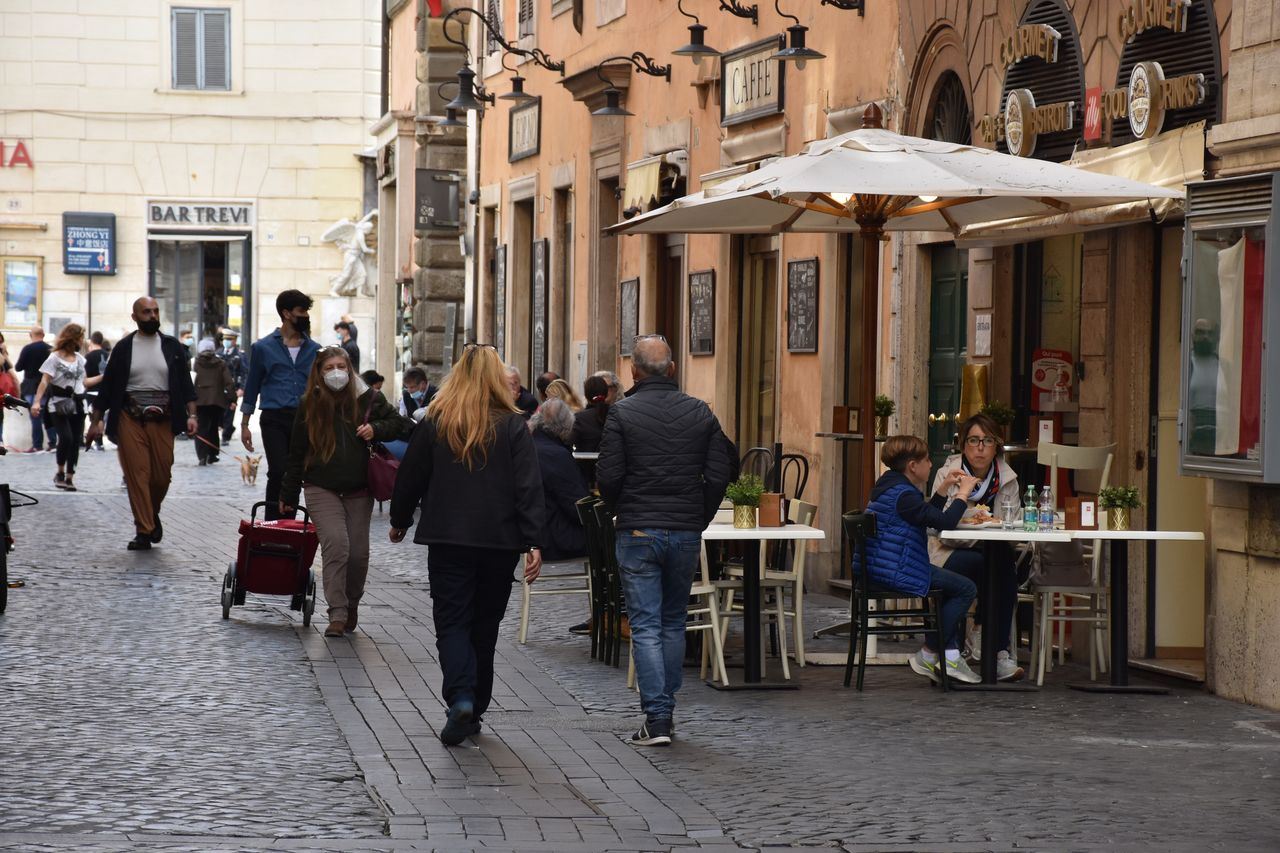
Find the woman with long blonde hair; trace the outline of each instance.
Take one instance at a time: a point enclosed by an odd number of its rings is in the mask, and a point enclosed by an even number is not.
[[[581,412],[584,407],[583,403],[568,383],[562,379],[557,379],[548,384],[546,394],[547,399],[557,398],[563,401],[573,413]]]
[[[518,558],[527,553],[523,576],[531,583],[540,573],[544,499],[536,452],[521,412],[515,407],[502,361],[492,346],[468,344],[416,427],[399,470],[391,506],[391,542],[402,541],[420,503],[423,509],[413,541],[430,546],[427,558],[438,654],[443,676],[442,695],[449,709],[439,737],[452,746],[479,732],[482,716],[490,703],[494,673],[493,665],[499,626],[507,608]]]
[[[288,464],[283,480],[279,502],[279,514],[288,517],[297,505],[300,491],[305,494],[307,508],[321,542],[323,583],[330,621],[324,635],[338,638],[358,625],[358,604],[363,594],[369,559],[369,531],[373,500],[367,487],[370,442],[405,438],[411,427],[379,392],[370,388],[356,375],[346,351],[338,345],[321,349],[315,357],[293,426]]]
[[[101,377],[86,378],[86,361],[82,353],[85,336],[83,327],[71,322],[61,329],[52,350],[39,370],[42,376],[31,407],[31,418],[39,418],[47,395],[52,422],[57,435],[55,487],[68,491],[76,491],[74,480],[84,428],[84,403],[86,388],[101,383]]]

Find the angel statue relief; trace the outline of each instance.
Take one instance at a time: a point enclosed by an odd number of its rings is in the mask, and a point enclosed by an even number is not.
[[[322,241],[335,243],[343,253],[344,261],[341,272],[330,277],[331,285],[330,295],[336,297],[364,296],[369,297],[374,295],[372,285],[366,268],[365,257],[375,254],[366,244],[366,237],[374,227],[372,221],[379,214],[375,208],[355,223],[345,218],[332,225],[322,236]]]

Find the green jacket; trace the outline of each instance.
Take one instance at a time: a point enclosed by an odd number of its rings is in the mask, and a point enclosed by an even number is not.
[[[282,486],[280,500],[289,506],[297,506],[302,485],[306,483],[343,494],[359,491],[367,487],[369,444],[356,435],[356,426],[343,417],[337,421],[334,453],[328,461],[307,460],[310,448],[307,430],[307,408],[305,398],[295,417],[290,445],[289,460]],[[375,441],[389,441],[408,438],[413,426],[412,421],[399,415],[380,392],[369,389],[357,399],[360,422],[364,422],[364,413],[369,410],[368,422],[373,428]]]

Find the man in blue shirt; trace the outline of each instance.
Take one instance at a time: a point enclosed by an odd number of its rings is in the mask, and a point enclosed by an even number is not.
[[[296,410],[306,389],[308,376],[320,346],[310,338],[309,310],[313,303],[312,299],[300,291],[291,289],[281,292],[275,300],[282,326],[253,344],[249,352],[249,369],[241,406],[242,420],[241,441],[246,450],[253,454],[254,448],[249,423],[252,414],[260,403],[262,411],[259,421],[268,468],[265,495],[265,517],[269,520],[281,518],[278,509],[281,486],[288,461],[290,443]]]

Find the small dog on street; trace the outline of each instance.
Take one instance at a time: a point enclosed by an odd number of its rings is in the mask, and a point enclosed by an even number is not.
[[[252,485],[256,484],[256,479],[262,456],[256,456],[247,457],[233,456],[240,463],[242,482],[246,485]]]

